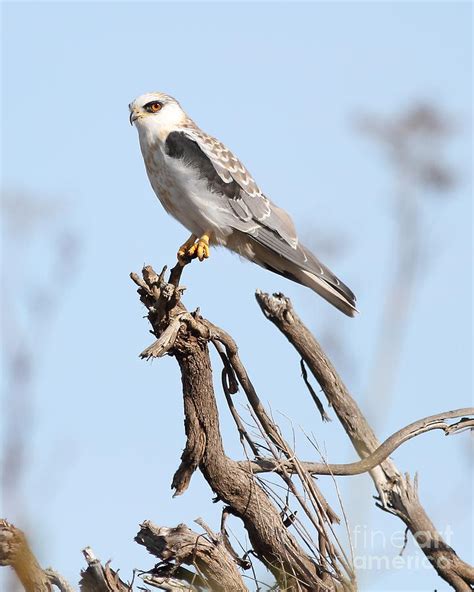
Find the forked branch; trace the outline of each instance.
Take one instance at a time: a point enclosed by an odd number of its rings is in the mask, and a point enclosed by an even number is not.
[[[165,590],[195,592],[204,588],[222,592],[245,592],[246,588],[239,570],[250,566],[246,558],[240,559],[230,545],[224,526],[225,518],[231,514],[241,519],[248,533],[253,553],[273,572],[281,591],[321,592],[326,591],[348,592],[356,589],[354,572],[332,529],[338,518],[320,492],[312,475],[353,475],[369,471],[379,492],[379,506],[403,520],[440,576],[460,592],[472,590],[474,570],[445,543],[426,514],[418,498],[417,481],[401,474],[388,456],[399,446],[411,438],[437,428],[449,435],[474,427],[474,409],[470,408],[444,412],[415,422],[398,431],[381,444],[329,360],[311,333],[295,313],[289,300],[280,295],[257,294],[257,300],[266,317],[273,322],[295,347],[320,385],[362,460],[353,463],[339,464],[304,462],[299,460],[262,404],[239,356],[237,347],[231,336],[200,316],[199,312],[189,313],[181,302],[182,288],[179,284],[183,266],[178,264],[171,272],[169,281],[165,280],[166,267],[159,275],[149,266],[144,268],[141,276],[130,274],[146,307],[156,341],[141,354],[145,359],[167,355],[175,356],[181,370],[185,418],[186,445],[172,482],[177,496],[186,490],[194,472],[199,469],[220,501],[225,503],[221,532],[217,535],[201,522],[205,534],[196,533],[183,524],[173,528],[155,526],[148,521],[142,524],[136,540],[162,561],[151,570],[141,574],[146,584]],[[0,520],[0,565],[12,566],[27,592],[52,592],[53,585],[63,592],[74,592],[68,583],[53,570],[43,570],[35,558],[23,533],[4,520]],[[249,446],[254,458],[238,462],[226,456],[221,436],[208,347],[209,342],[215,346],[223,363],[222,384],[231,413],[243,442]],[[88,547],[83,552],[89,567],[81,573],[80,592],[129,592],[132,586],[124,583],[108,563],[103,566]],[[277,472],[316,530],[318,545],[313,544],[293,512],[281,512],[271,499],[268,490],[254,473]],[[252,440],[231,400],[240,386],[245,393],[256,425],[272,458],[262,458],[259,453],[263,449]],[[299,478],[304,494],[296,487],[292,476]],[[301,540],[310,547],[309,553],[302,548]],[[192,565],[195,571],[188,570],[183,564]],[[289,532],[294,527],[300,538]]]
[[[131,277],[139,287],[140,298],[149,310],[148,317],[158,341],[142,353],[143,357],[159,357],[166,352],[176,358],[180,367],[183,389],[185,419],[186,445],[172,485],[177,495],[184,493],[195,470],[199,468],[213,491],[244,524],[255,555],[272,571],[282,590],[300,590],[304,591],[333,590],[346,584],[337,563],[337,556],[328,540],[320,563],[306,553],[284,523],[284,519],[251,473],[225,454],[221,436],[208,347],[209,342],[219,342],[223,344],[232,369],[232,375],[244,389],[262,424],[278,449],[285,451],[287,447],[278,430],[263,409],[250,380],[238,357],[236,345],[226,333],[200,317],[198,313],[189,314],[180,301],[180,288],[165,281],[163,273],[158,275],[149,267],[144,267],[143,278]],[[321,502],[319,506],[323,512],[329,512],[327,502]],[[323,529],[320,536],[326,536]]]
[[[380,448],[380,444],[371,427],[332,364],[313,335],[296,314],[289,299],[282,294],[269,295],[258,291],[255,296],[264,316],[277,327],[296,349],[318,382],[357,452],[362,459],[369,457]],[[416,479],[413,484],[408,475],[403,476],[391,460],[387,458],[370,471],[379,495],[379,506],[386,511],[398,516],[406,525],[439,575],[455,589],[460,592],[470,592],[474,584],[474,568],[459,558],[455,552],[442,538],[429,518],[419,500]],[[461,410],[461,415],[471,415],[473,410]],[[469,427],[471,424],[464,423],[453,428]]]

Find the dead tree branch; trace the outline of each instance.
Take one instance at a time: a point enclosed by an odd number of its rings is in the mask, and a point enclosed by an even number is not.
[[[130,587],[119,578],[118,573],[110,567],[110,560],[103,567],[99,559],[96,558],[91,548],[87,547],[82,551],[88,565],[86,570],[81,571],[81,579],[79,584],[81,592],[130,592]]]
[[[50,568],[45,570],[45,571],[51,583],[55,586],[62,592],[74,592],[74,589],[61,574]]]
[[[426,432],[438,429],[443,430],[446,436],[456,434],[466,429],[474,429],[474,417],[470,418],[465,416],[474,416],[474,408],[463,408],[427,417],[412,423],[396,432],[384,441],[373,453],[361,460],[351,463],[333,464],[309,462],[300,462],[305,470],[313,475],[323,475],[346,476],[358,475],[371,470],[388,458],[396,449],[409,440]],[[241,465],[248,468],[255,474],[267,472],[278,472],[283,467],[290,472],[295,472],[294,464],[290,461],[278,460],[271,458],[260,458],[250,462],[242,460]],[[462,417],[458,422],[450,424],[444,420]]]
[[[31,549],[23,532],[5,520],[0,518],[0,566],[11,566],[26,592],[52,592],[54,586],[61,592],[74,592],[74,588],[66,581],[64,577],[50,568],[43,570],[40,566],[34,554]],[[89,567],[81,572],[80,592],[130,592],[130,586],[121,581],[117,574],[108,563],[104,566],[95,557],[91,549],[86,547],[83,552]]]
[[[203,535],[195,532],[182,523],[175,528],[159,527],[146,520],[141,526],[135,540],[139,544],[144,545],[149,552],[164,562],[153,569],[144,579],[145,583],[154,584],[168,582],[170,577],[181,581],[181,585],[193,591],[199,586],[218,592],[246,592],[241,576],[234,561],[227,551],[224,543],[220,536],[213,533]],[[197,569],[198,574],[181,568],[182,564],[192,565]]]
[[[229,514],[240,518],[246,528],[254,554],[274,574],[281,592],[353,592],[356,588],[354,570],[332,528],[339,520],[317,487],[313,475],[352,475],[370,471],[379,492],[379,507],[403,520],[425,554],[441,577],[460,592],[471,590],[474,579],[474,569],[458,558],[454,550],[445,543],[426,514],[418,498],[416,475],[413,483],[408,475],[403,476],[388,457],[399,446],[411,438],[431,430],[440,429],[448,436],[474,426],[474,408],[448,411],[419,420],[398,431],[381,444],[320,346],[295,313],[289,300],[280,295],[256,294],[263,312],[292,343],[320,385],[362,460],[346,464],[301,462],[263,406],[239,356],[237,347],[231,336],[200,316],[199,311],[189,313],[180,300],[185,288],[179,286],[183,266],[178,265],[171,271],[169,283],[165,279],[166,267],[158,276],[151,267],[144,267],[141,276],[131,274],[148,315],[156,341],[140,355],[144,358],[175,356],[181,371],[185,418],[186,444],[172,484],[176,495],[182,494],[188,486],[194,472],[199,469],[224,507],[220,532],[216,535],[201,519],[197,521],[205,532],[200,535],[181,523],[175,528],[154,526],[149,520],[143,523],[135,540],[162,561],[154,569],[140,573],[146,584],[165,590],[196,592],[205,590],[245,592],[246,588],[239,570],[251,567],[245,556],[242,560],[230,546],[224,523]],[[35,558],[22,532],[4,520],[0,520],[0,565],[12,566],[27,592],[52,592],[53,585],[63,592],[74,592],[68,583],[52,569],[43,570]],[[208,347],[210,342],[215,346],[223,363],[222,384],[231,413],[243,443],[248,445],[255,458],[237,462],[226,455],[221,436]],[[88,547],[83,552],[89,567],[81,573],[80,592],[130,592],[133,584],[125,584],[107,562],[104,567]],[[240,385],[250,405],[249,410],[264,444],[255,444],[231,400]],[[269,471],[279,474],[285,484],[286,500],[278,496],[255,474]],[[288,503],[290,493],[300,506],[316,531],[317,545]],[[273,458],[262,458],[258,452],[264,448]],[[191,565],[195,571],[184,568],[183,564]],[[304,551],[301,541],[308,546],[309,552]]]
[[[258,291],[255,296],[264,315],[277,327],[296,349],[318,382],[360,457],[368,457],[379,448],[380,444],[365,417],[316,339],[296,314],[289,299],[280,294],[272,296]],[[418,497],[416,478],[413,484],[408,475],[403,476],[390,459],[386,458],[381,464],[370,471],[380,497],[379,507],[397,516],[405,523],[424,553],[439,575],[455,589],[460,592],[469,592],[474,584],[474,568],[460,559],[452,548],[446,544],[427,515]]]
[[[171,484],[177,496],[185,491],[195,470],[199,468],[213,491],[230,508],[232,513],[243,521],[255,554],[272,571],[282,590],[330,590],[336,587],[334,576],[340,570],[333,568],[330,572],[327,565],[320,565],[305,553],[294,536],[287,529],[280,514],[251,473],[225,454],[220,432],[218,413],[213,386],[211,365],[208,348],[209,341],[217,340],[223,344],[237,380],[242,386],[272,441],[281,449],[287,449],[276,427],[266,414],[238,357],[236,344],[226,333],[201,318],[198,313],[190,314],[179,300],[182,290],[178,285],[164,282],[164,271],[159,276],[149,267],[145,267],[141,279],[135,273],[131,277],[139,287],[140,298],[149,311],[148,317],[158,341],[142,353],[142,357],[159,357],[167,353],[175,357],[180,367],[183,387],[186,442],[180,465]]]
[[[23,532],[12,525],[5,520],[0,520],[0,565],[12,567],[18,578],[27,592],[51,592],[51,583],[49,578],[45,572],[40,566],[31,550]]]
[[[52,570],[43,570],[40,566],[28,543],[27,539],[22,531],[3,519],[0,519],[0,566],[10,566],[13,570],[23,586],[26,592],[51,592],[53,584],[62,592],[73,592],[72,587],[66,582],[64,578]]]

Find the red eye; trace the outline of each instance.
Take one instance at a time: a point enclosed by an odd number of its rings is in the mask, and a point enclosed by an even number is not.
[[[163,105],[159,102],[151,102],[149,106],[149,110],[151,113],[155,113],[161,110],[162,106]]]

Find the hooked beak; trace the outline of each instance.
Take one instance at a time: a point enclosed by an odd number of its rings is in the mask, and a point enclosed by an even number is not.
[[[133,126],[134,122],[140,117],[140,114],[134,109],[130,108],[130,113],[129,120],[131,125]]]

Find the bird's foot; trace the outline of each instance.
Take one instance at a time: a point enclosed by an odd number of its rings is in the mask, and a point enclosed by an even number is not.
[[[210,257],[209,239],[210,240],[208,235],[204,233],[196,242],[196,238],[193,234],[180,248],[177,254],[178,260],[184,263],[196,258],[197,258],[201,261]]]
[[[193,233],[183,245],[181,245],[177,253],[177,257],[179,262],[185,263],[190,260],[189,251],[194,245],[197,237]]]
[[[209,241],[209,236],[206,234],[204,234],[190,247],[187,253],[187,256],[192,259],[197,257],[201,262],[205,259],[209,258],[210,254]]]

